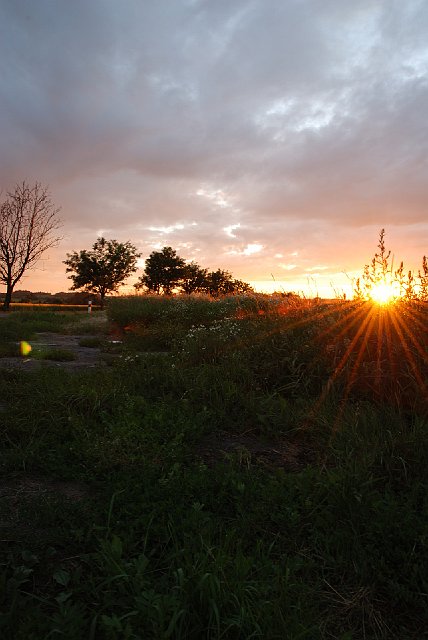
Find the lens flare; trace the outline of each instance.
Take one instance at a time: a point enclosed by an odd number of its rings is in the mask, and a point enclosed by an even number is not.
[[[31,345],[27,342],[25,341],[21,341],[20,344],[20,353],[22,356],[26,356],[30,353],[32,349]]]
[[[398,293],[396,289],[393,284],[383,283],[378,283],[371,288],[370,293],[370,298],[376,303],[380,305],[385,305],[390,303],[394,301],[398,297]]]

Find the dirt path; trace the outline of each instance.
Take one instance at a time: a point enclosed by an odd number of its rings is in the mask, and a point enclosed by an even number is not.
[[[88,347],[79,346],[79,341],[86,336],[80,335],[66,335],[55,333],[38,333],[36,339],[30,342],[33,348],[52,349],[63,349],[71,352],[74,356],[74,360],[66,361],[43,360],[31,357],[31,353],[26,357],[8,357],[0,358],[0,369],[9,369],[34,370],[43,367],[53,367],[70,370],[76,370],[84,368],[102,367],[106,366],[106,362],[101,357],[101,353],[100,348]]]

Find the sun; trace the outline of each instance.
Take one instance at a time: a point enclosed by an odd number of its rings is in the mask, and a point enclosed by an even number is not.
[[[373,285],[373,286],[370,292],[370,298],[376,303],[380,305],[386,305],[391,303],[395,301],[399,295],[396,288],[393,284],[383,283],[380,283]]]

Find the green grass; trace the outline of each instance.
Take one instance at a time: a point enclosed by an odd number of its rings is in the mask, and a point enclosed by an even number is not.
[[[375,316],[365,341],[358,331],[367,310],[351,305],[310,307],[249,300],[231,301],[145,301],[139,309],[136,299],[127,300],[115,300],[123,328],[135,324],[123,333],[118,356],[110,368],[71,372],[56,368],[36,372],[0,371],[0,417],[2,421],[0,511],[3,544],[0,549],[0,628],[3,638],[155,638],[376,639],[418,640],[426,636],[428,579],[427,413],[420,381],[426,380],[426,335],[417,324],[419,349],[409,337],[405,347],[386,328],[386,317]],[[182,305],[154,324],[148,305],[174,305]],[[426,318],[408,309],[406,319],[426,326]],[[214,440],[220,444],[214,454],[206,443]],[[226,452],[227,439],[239,445]]]
[[[90,316],[87,314],[76,315],[73,321],[66,327],[67,333],[72,334],[80,334],[87,335],[88,339],[92,336],[101,339],[108,333],[110,329],[105,312],[102,311],[93,312]]]
[[[57,311],[31,308],[24,310],[21,309],[9,311],[8,316],[0,318],[0,342],[12,341],[30,340],[34,337],[35,333],[42,332],[61,332],[71,323],[84,317],[82,312],[76,311]]]
[[[16,357],[20,355],[19,343],[15,342],[7,342],[3,343],[0,343],[0,358],[9,357]]]
[[[61,362],[66,362],[75,360],[75,354],[70,350],[62,348],[54,347],[56,348],[43,348],[35,351],[31,354],[38,359],[45,360],[49,360]]]
[[[104,345],[104,340],[100,337],[96,336],[85,336],[79,340],[79,346],[91,348],[99,348]]]

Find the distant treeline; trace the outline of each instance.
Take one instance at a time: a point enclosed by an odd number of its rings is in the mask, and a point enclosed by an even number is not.
[[[16,290],[13,295],[13,303],[49,304],[56,305],[54,304],[86,305],[90,299],[95,304],[99,304],[99,296],[85,292],[60,292],[52,294],[48,292],[33,292],[26,290]],[[1,292],[0,297],[0,304],[3,302],[5,294]]]
[[[34,292],[27,290],[18,290],[14,292],[13,303],[19,303],[45,304],[58,305],[62,304],[69,305],[86,305],[90,299],[94,305],[100,305],[100,298],[97,294],[86,292],[60,292],[52,294],[48,292]],[[293,292],[276,291],[270,294],[257,294],[258,297],[275,298],[274,297],[299,299],[301,297]],[[0,293],[0,306],[4,299],[4,293]]]

